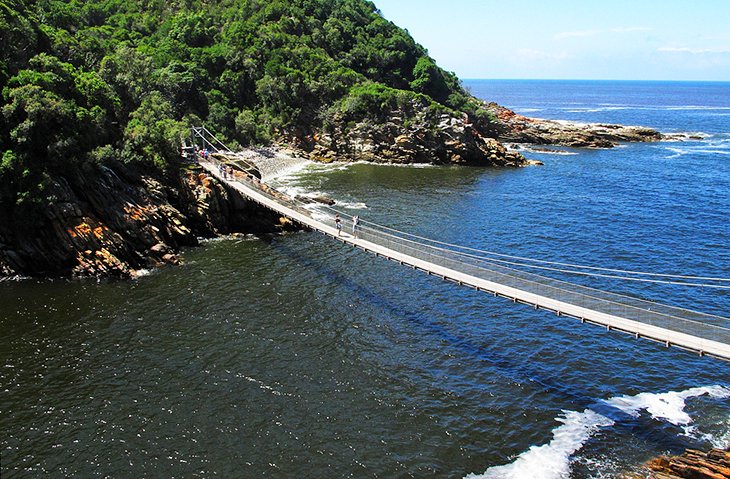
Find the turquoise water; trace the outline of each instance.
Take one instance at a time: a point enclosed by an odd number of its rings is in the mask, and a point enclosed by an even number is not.
[[[158,477],[428,477],[613,477],[658,453],[730,443],[730,365],[538,311],[450,284],[335,243],[317,234],[304,232],[277,237],[216,240],[184,253],[184,266],[165,268],[131,282],[29,281],[0,283],[0,447],[3,477],[67,476]],[[471,91],[537,117],[644,124],[664,131],[704,132],[702,141],[633,145],[610,150],[566,150],[557,155],[524,151],[546,165],[522,169],[420,168],[365,165],[310,167],[280,180],[286,190],[330,194],[341,207],[372,221],[443,240],[516,255],[637,270],[729,277],[730,137],[730,84],[469,81]],[[730,296],[726,292],[580,278],[584,283],[730,317]]]

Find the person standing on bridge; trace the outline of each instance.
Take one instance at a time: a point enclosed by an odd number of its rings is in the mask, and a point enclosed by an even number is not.
[[[352,224],[352,233],[355,238],[359,238],[359,232],[360,226],[359,221],[359,217],[360,216],[356,215],[353,217]]]
[[[337,236],[340,236],[341,231],[342,227],[342,223],[339,214],[336,214],[335,219],[335,224],[337,231]]]

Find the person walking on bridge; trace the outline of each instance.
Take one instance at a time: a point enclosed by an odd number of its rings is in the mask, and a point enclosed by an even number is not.
[[[335,224],[337,231],[337,236],[340,236],[341,231],[342,227],[342,223],[339,214],[336,214],[335,219]]]
[[[359,238],[359,232],[360,226],[359,221],[359,217],[360,216],[356,215],[353,217],[352,224],[352,233],[355,238]]]

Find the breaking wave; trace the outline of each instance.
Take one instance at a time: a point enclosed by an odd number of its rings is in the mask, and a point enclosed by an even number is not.
[[[552,439],[547,444],[531,447],[509,464],[491,467],[481,474],[470,474],[465,477],[471,479],[520,479],[529,477],[535,479],[557,479],[569,477],[574,453],[581,449],[586,442],[600,429],[615,425],[615,421],[590,409],[581,412],[573,411],[564,411],[555,420],[562,424],[552,430]],[[608,406],[613,410],[637,418],[644,412],[650,415],[652,419],[669,423],[682,428],[685,434],[698,439],[707,440],[715,446],[725,446],[730,434],[730,429],[724,431],[718,436],[701,431],[693,423],[693,418],[684,410],[688,399],[706,396],[715,399],[730,399],[730,389],[715,384],[715,386],[697,387],[678,392],[652,393],[645,392],[632,396],[617,396],[601,402],[601,406]],[[730,428],[730,417],[726,422]]]

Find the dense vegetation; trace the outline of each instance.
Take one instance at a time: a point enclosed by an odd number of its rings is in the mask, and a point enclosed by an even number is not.
[[[0,121],[0,201],[9,205],[37,199],[50,177],[89,165],[122,162],[162,169],[178,156],[180,141],[191,125],[204,124],[232,143],[245,144],[292,140],[354,117],[382,115],[395,106],[414,99],[437,108],[481,114],[474,99],[464,92],[455,76],[440,69],[408,33],[383,18],[371,2],[359,0],[0,0],[0,88],[3,94]]]

